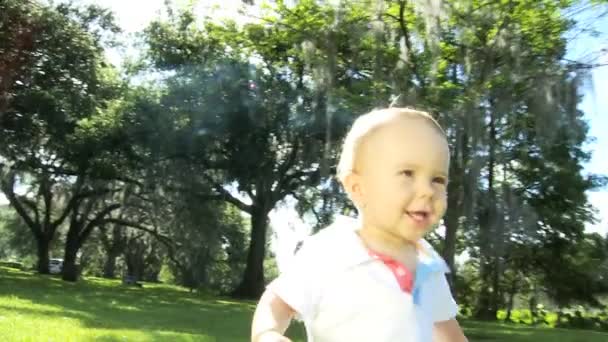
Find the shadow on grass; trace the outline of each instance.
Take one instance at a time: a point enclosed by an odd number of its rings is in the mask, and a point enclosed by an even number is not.
[[[77,283],[67,283],[55,278],[0,269],[0,297],[7,296],[30,301],[36,304],[56,306],[62,310],[32,307],[9,307],[0,305],[0,311],[18,312],[24,315],[46,316],[51,319],[72,318],[78,320],[84,327],[107,329],[122,329],[143,331],[147,334],[171,332],[199,335],[212,336],[219,341],[243,341],[248,339],[250,322],[253,310],[253,304],[218,298],[204,297],[168,287],[155,286],[140,288],[123,287],[118,281],[106,281],[102,282],[82,280]],[[182,340],[177,336],[166,336],[155,340]],[[104,341],[118,341],[115,337],[109,336]],[[185,337],[184,341],[193,340]],[[205,341],[214,339],[209,337]]]

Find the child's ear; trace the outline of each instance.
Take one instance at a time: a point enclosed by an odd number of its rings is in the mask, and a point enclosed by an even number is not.
[[[349,172],[343,179],[342,183],[346,192],[357,207],[361,207],[364,203],[364,188],[362,182],[361,176],[355,172]]]

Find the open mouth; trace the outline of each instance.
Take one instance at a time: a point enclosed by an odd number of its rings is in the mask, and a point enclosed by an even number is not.
[[[413,220],[418,223],[425,223],[429,220],[430,214],[429,212],[425,211],[406,211],[407,215]]]

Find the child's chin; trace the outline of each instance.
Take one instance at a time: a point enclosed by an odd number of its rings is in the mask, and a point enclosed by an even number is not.
[[[428,233],[429,229],[423,229],[420,227],[412,227],[408,225],[406,225],[400,229],[400,235],[405,239],[412,242],[416,242],[423,238]]]

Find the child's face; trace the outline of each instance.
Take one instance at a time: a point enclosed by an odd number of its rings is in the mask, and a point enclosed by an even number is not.
[[[423,237],[444,215],[447,205],[447,187],[449,164],[449,151],[446,140],[431,124],[423,119],[411,118],[397,118],[385,126],[380,128],[364,141],[357,155],[356,175],[358,186],[357,203],[362,210],[364,224],[388,231],[392,234],[410,241],[416,241]]]

